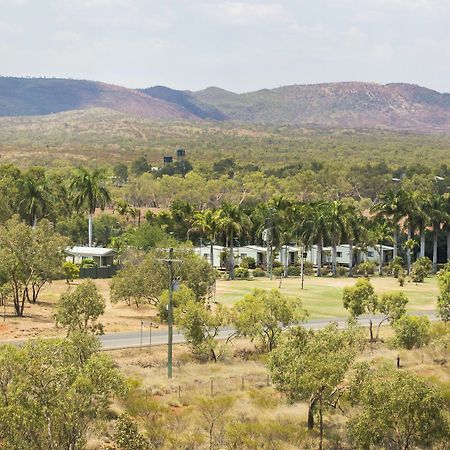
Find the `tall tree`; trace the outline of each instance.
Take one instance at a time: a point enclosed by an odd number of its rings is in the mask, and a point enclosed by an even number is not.
[[[106,175],[104,169],[95,169],[91,171],[85,168],[81,167],[76,170],[71,179],[70,186],[75,207],[78,211],[83,210],[87,210],[88,214],[88,246],[92,247],[93,225],[93,216],[98,206],[103,210],[111,200],[110,193],[106,186]]]
[[[198,230],[209,240],[210,246],[210,261],[212,267],[214,264],[214,246],[216,239],[217,234],[219,230],[219,215],[217,211],[211,210],[206,210],[202,211],[197,211],[194,215],[194,220],[192,225],[192,229]]]
[[[223,202],[221,208],[218,213],[218,223],[219,227],[225,234],[227,236],[230,254],[229,259],[229,277],[232,281],[234,278],[234,241],[235,237],[239,237],[249,226],[251,223],[249,218],[247,215],[239,205]]]
[[[382,195],[379,201],[372,206],[372,211],[382,217],[391,219],[393,224],[393,241],[394,249],[393,256],[395,259],[398,255],[398,228],[400,220],[405,216],[405,208],[408,201],[408,195],[403,189],[397,190],[399,191],[390,190],[386,193]]]
[[[49,196],[48,190],[46,184],[44,175],[37,177],[30,174],[25,174],[19,181],[19,193],[18,197],[19,205],[19,211],[26,219],[29,225],[35,227],[38,219],[38,217],[44,217],[47,211]]]
[[[386,220],[376,220],[371,222],[369,232],[370,237],[374,244],[378,245],[379,261],[379,265],[378,272],[381,277],[383,274],[384,254],[383,249],[383,243],[392,240],[392,232],[391,228]]]
[[[437,194],[436,194],[431,197],[428,212],[433,232],[433,245],[432,268],[432,272],[437,273],[438,249],[438,240],[439,232],[441,228],[441,224],[445,221],[445,205],[444,198]]]

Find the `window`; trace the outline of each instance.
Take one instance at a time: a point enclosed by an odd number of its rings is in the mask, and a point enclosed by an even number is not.
[[[337,252],[337,256],[338,258],[342,257],[342,252]]]
[[[303,258],[307,258],[307,252],[304,252],[303,254]]]
[[[368,257],[374,257],[374,252],[372,251],[368,251],[368,254],[367,252]]]
[[[246,258],[247,256],[247,254],[246,253],[242,253],[240,254],[241,258]]]
[[[203,255],[204,259],[209,259],[210,257],[211,256],[207,253],[204,253]]]

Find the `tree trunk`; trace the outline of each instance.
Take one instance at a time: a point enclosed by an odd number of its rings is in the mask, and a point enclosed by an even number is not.
[[[37,225],[37,217],[34,213],[32,220],[32,228],[35,229]]]
[[[333,239],[332,250],[332,276],[335,277],[337,276],[337,246],[334,240]]]
[[[433,247],[432,266],[432,272],[435,274],[437,271],[437,267],[438,247],[438,230],[435,226],[433,236]]]
[[[88,246],[91,247],[92,247],[93,235],[93,215],[94,214],[90,213],[88,215]]]
[[[420,235],[420,256],[421,258],[425,257],[425,230],[421,230]]]
[[[317,277],[321,277],[322,255],[322,247],[323,247],[322,243],[322,239],[321,238],[318,240],[317,247]]]
[[[214,246],[213,242],[211,242],[210,247],[210,258],[211,266],[214,267]]]
[[[384,261],[383,254],[383,246],[384,245],[380,244],[379,253],[379,275],[382,276],[383,274],[383,259]]]
[[[310,431],[314,428],[314,409],[317,402],[317,398],[313,395],[311,395],[308,407],[308,415],[307,426]]]
[[[450,262],[450,227],[447,231],[447,262]]]
[[[319,427],[320,437],[319,446],[319,450],[322,450],[323,448],[323,401],[322,396],[321,394],[319,401]]]
[[[349,243],[349,271],[348,275],[349,277],[353,277],[353,240],[350,240]]]
[[[230,280],[234,280],[234,244],[233,233],[230,234],[229,247],[230,251],[229,268],[229,278]]]
[[[374,342],[373,329],[373,322],[371,318],[369,321],[369,322],[370,342]]]
[[[284,265],[284,277],[286,278],[288,275],[288,246],[289,245],[285,244]]]
[[[408,244],[407,251],[407,271],[408,275],[410,275],[411,269],[411,249]],[[409,242],[412,238],[412,225],[410,224],[409,223],[407,233],[408,240]]]
[[[395,259],[398,255],[398,240],[397,225],[395,225],[393,237],[393,248],[394,246],[393,253],[393,258]]]

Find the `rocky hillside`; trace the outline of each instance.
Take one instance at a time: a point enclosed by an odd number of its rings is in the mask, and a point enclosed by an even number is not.
[[[266,124],[282,124],[308,127],[359,128],[385,127],[420,131],[450,131],[450,95],[411,84],[391,84],[383,85],[372,83],[350,82],[309,85],[295,85],[240,94],[213,87],[197,92],[175,90],[162,86],[136,90],[96,82],[59,79],[42,79],[2,77],[0,81],[0,116],[43,115],[65,111],[98,108],[108,109],[139,117],[161,120],[207,120],[222,121],[231,120],[243,122]]]

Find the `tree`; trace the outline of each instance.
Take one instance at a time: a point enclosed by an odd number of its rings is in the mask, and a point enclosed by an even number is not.
[[[331,324],[318,331],[306,330],[301,327],[291,328],[285,333],[276,350],[270,354],[269,369],[273,381],[277,389],[285,393],[291,401],[309,400],[308,415],[308,428],[312,429],[314,425],[314,414],[318,414],[319,421],[320,443],[319,449],[323,449],[323,416],[326,409],[332,407],[336,408],[344,391],[343,381],[349,369],[356,357],[359,344],[359,333],[353,328],[339,330],[337,324]]]
[[[447,263],[441,270],[438,274],[438,281],[440,292],[438,299],[437,306],[437,311],[442,320],[446,322],[450,322],[450,263]]]
[[[145,437],[139,431],[138,425],[137,421],[125,413],[124,413],[119,416],[115,425],[114,441],[121,450],[145,450],[149,449],[149,443]]]
[[[163,260],[168,257],[166,252],[159,250],[153,250],[147,254],[143,260],[136,260],[125,262],[125,266],[112,280],[110,285],[112,302],[126,301],[129,305],[133,302],[137,306],[145,302],[155,305],[159,304],[162,293],[168,289],[168,281],[169,277],[167,263]],[[173,264],[173,276],[192,290],[198,300],[204,299],[209,295],[216,278],[216,272],[207,261],[195,254],[192,250],[179,248],[174,250],[174,258],[178,261]]]
[[[137,159],[133,161],[131,167],[131,171],[134,175],[139,176],[145,173],[150,171],[151,169],[150,165],[148,163],[146,156],[142,156]]]
[[[391,219],[393,224],[393,239],[394,249],[393,256],[395,259],[398,255],[398,227],[400,219],[405,216],[405,209],[408,202],[408,194],[402,189],[397,190],[399,191],[390,190],[381,196],[380,200],[372,206],[371,211],[377,213],[381,217]]]
[[[41,174],[37,176],[34,176],[30,173],[23,176],[19,181],[19,194],[18,198],[19,204],[19,210],[26,218],[29,225],[35,227],[39,216],[42,217],[46,214],[49,200],[49,194],[45,179],[45,175]]]
[[[94,337],[74,335],[71,339],[57,340],[33,340],[19,347],[8,345],[0,346],[0,383],[1,387],[0,404],[0,440],[3,449],[52,450],[64,449],[71,450],[79,450],[85,448],[89,426],[94,426],[106,417],[111,395],[121,395],[125,390],[125,382],[109,355],[97,353],[99,346],[98,342]]]
[[[229,323],[229,312],[228,308],[220,304],[212,305],[193,300],[188,300],[187,303],[181,305],[175,309],[175,323],[183,330],[186,341],[190,347],[194,355],[200,359],[210,359],[217,363],[219,357],[217,337],[221,328]]]
[[[198,398],[196,402],[197,409],[199,410],[201,416],[205,422],[209,443],[209,449],[219,448],[216,441],[217,437],[215,433],[216,429],[220,422],[222,422],[228,412],[233,406],[237,398],[227,395],[212,397],[214,398],[204,397]]]
[[[218,227],[226,234],[228,241],[230,255],[229,262],[229,279],[234,280],[234,241],[235,237],[239,237],[242,232],[250,225],[250,219],[238,205],[224,202],[221,207],[218,213]]]
[[[395,338],[395,344],[401,347],[409,350],[415,347],[419,348],[429,343],[430,341],[431,324],[429,318],[426,316],[416,316],[404,315],[394,322]]]
[[[408,299],[404,293],[400,292],[393,292],[389,293],[384,293],[379,299],[377,308],[380,313],[383,314],[383,318],[379,323],[377,329],[376,340],[378,340],[381,326],[386,320],[392,324],[393,324],[402,317],[406,314],[406,306],[408,302]]]
[[[439,195],[433,195],[430,201],[428,212],[430,221],[432,225],[433,233],[433,245],[432,268],[432,272],[435,273],[437,272],[438,251],[438,236],[442,223],[445,219],[445,203],[443,197]]]
[[[19,221],[15,216],[0,227],[0,279],[9,286],[9,292],[12,297],[16,315],[23,316],[26,299],[36,303],[41,288],[46,282],[51,280],[54,275],[60,271],[66,245],[66,240],[53,231],[47,221],[41,221],[35,229]]]
[[[434,443],[448,439],[449,424],[445,416],[443,398],[437,390],[419,377],[406,371],[399,371],[391,366],[386,366],[374,371],[369,370],[368,366],[363,366],[358,370],[351,397],[354,403],[358,406],[351,418],[348,425],[349,433],[351,439],[357,448],[386,448],[402,450],[412,449],[418,447],[431,447]]]
[[[209,239],[210,243],[210,261],[212,267],[214,264],[214,245],[219,228],[219,215],[216,211],[210,210],[203,211],[199,211],[194,214],[193,230],[198,230]]]
[[[67,283],[68,284],[73,281],[77,278],[79,277],[80,267],[76,264],[72,262],[69,261],[65,261],[62,265],[62,270]]]
[[[110,194],[105,185],[106,177],[105,171],[101,169],[95,169],[91,171],[81,167],[71,176],[70,189],[73,194],[73,199],[76,211],[87,210],[88,214],[88,244],[91,248],[93,237],[93,216],[98,206],[103,210],[107,203],[111,202]]]
[[[345,204],[341,201],[333,201],[327,205],[329,218],[329,234],[331,238],[332,250],[332,273],[333,277],[337,277],[337,246],[343,237],[347,236],[349,216],[349,211]]]
[[[57,305],[57,311],[55,315],[56,324],[67,328],[67,334],[69,335],[75,332],[80,333],[103,334],[103,325],[96,321],[104,312],[106,304],[104,299],[98,291],[97,287],[92,280],[86,280],[80,284],[73,290],[69,289],[61,295]]]
[[[260,340],[264,348],[269,352],[275,348],[284,327],[303,321],[307,315],[306,311],[303,308],[300,298],[295,298],[282,295],[280,291],[275,289],[269,291],[261,289],[255,289],[253,293],[246,296],[235,304],[232,312],[233,322],[237,335],[249,337],[253,340],[256,338]]]
[[[371,239],[375,245],[378,245],[379,261],[378,273],[381,277],[383,274],[383,268],[384,260],[383,247],[383,243],[387,241],[392,240],[392,232],[391,228],[388,223],[384,220],[378,220],[372,223],[372,225],[369,230],[369,234]]]
[[[379,307],[378,298],[374,291],[374,289],[367,278],[362,278],[357,280],[356,284],[351,287],[345,287],[343,293],[343,305],[350,313],[352,317],[356,318],[363,314],[375,315]],[[369,323],[370,341],[374,342],[373,325],[373,320],[370,316]]]
[[[411,272],[411,281],[418,283],[423,282],[432,268],[432,262],[426,257],[421,257],[415,261],[412,265]]]
[[[128,181],[128,166],[122,163],[119,163],[113,167],[113,172],[115,177],[119,179],[119,181],[126,182]]]

